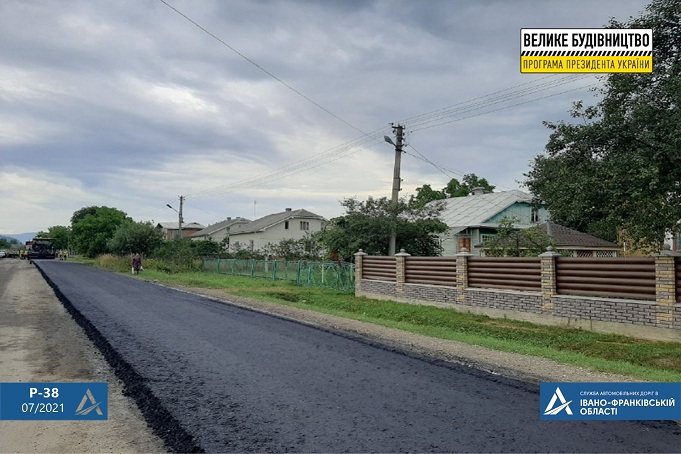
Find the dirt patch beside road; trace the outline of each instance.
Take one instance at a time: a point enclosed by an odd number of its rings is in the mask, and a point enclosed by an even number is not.
[[[24,261],[4,259],[0,261],[0,382],[80,382],[90,381],[107,382],[109,386],[109,419],[105,421],[0,421],[0,452],[166,452],[163,443],[150,431],[135,405],[123,394],[122,387],[106,362],[64,308],[35,267]]]

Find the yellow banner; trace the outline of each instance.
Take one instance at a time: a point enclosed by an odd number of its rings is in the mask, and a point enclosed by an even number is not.
[[[653,63],[652,56],[521,56],[521,73],[648,73],[652,72]]]

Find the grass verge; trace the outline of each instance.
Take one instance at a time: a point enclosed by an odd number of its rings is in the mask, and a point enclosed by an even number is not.
[[[584,367],[599,371],[625,375],[647,381],[673,382],[681,381],[681,344],[672,342],[647,341],[614,334],[602,334],[578,329],[541,325],[507,319],[498,319],[436,307],[375,300],[355,296],[350,292],[300,286],[290,282],[195,272],[169,274],[155,269],[146,269],[143,278],[169,284],[177,284],[190,287],[221,289],[228,293],[372,323],[428,336],[482,346],[497,350],[547,358],[563,363]]]

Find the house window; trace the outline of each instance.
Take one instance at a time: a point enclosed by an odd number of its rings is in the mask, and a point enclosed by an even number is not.
[[[289,229],[289,222],[288,220],[284,222],[284,229],[287,230]]]
[[[483,244],[493,239],[498,235],[494,234],[482,234],[480,235],[481,239],[481,243]]]
[[[309,221],[300,221],[300,230],[305,230],[305,231],[309,230]]]
[[[536,208],[532,208],[531,215],[531,223],[539,223],[539,210]]]
[[[251,251],[254,251],[254,240],[249,240],[249,247]]]

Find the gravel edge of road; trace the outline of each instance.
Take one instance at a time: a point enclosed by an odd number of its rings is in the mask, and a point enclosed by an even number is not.
[[[168,449],[174,452],[191,453],[204,452],[202,448],[195,442],[193,436],[186,431],[181,425],[153,394],[146,384],[144,378],[139,375],[130,364],[126,362],[92,323],[77,310],[45,272],[36,264],[38,270],[64,307],[108,362],[115,374],[123,384],[123,390],[126,395],[132,398],[155,435],[162,439]]]

